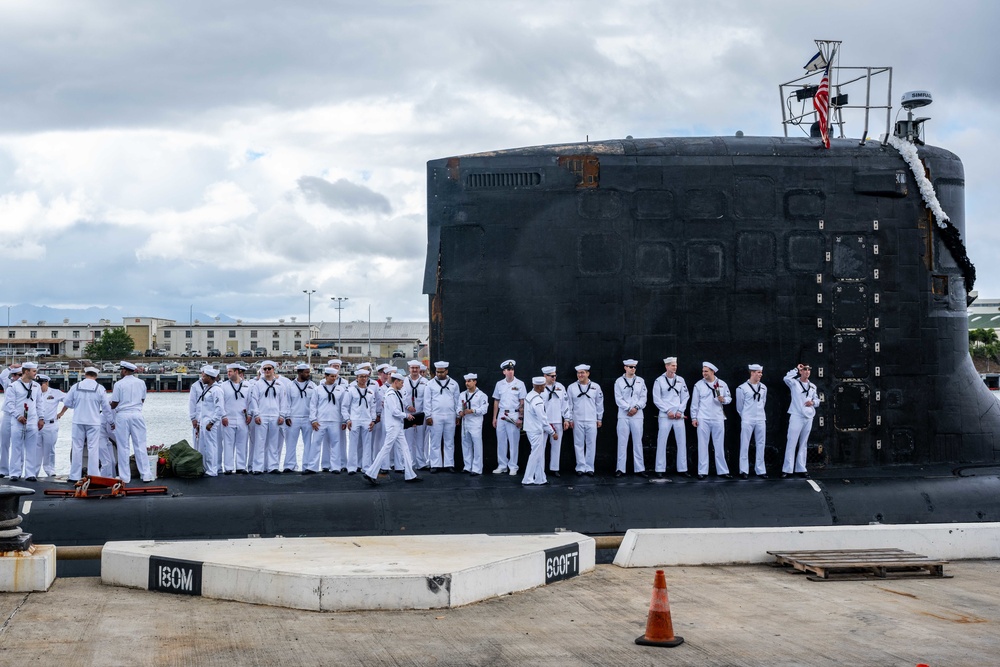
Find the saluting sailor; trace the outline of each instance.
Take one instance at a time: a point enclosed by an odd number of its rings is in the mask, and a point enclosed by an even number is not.
[[[316,390],[316,386],[311,379],[311,366],[306,363],[296,365],[296,378],[288,383],[286,387],[289,409],[288,419],[286,419],[285,459],[284,467],[286,471],[290,470],[294,471],[297,467],[297,448],[300,435],[303,445],[303,451],[311,449],[311,440],[313,431],[309,419],[309,415],[312,393]]]
[[[303,455],[303,474],[310,474],[321,470],[328,471],[332,468],[335,473],[339,474],[342,467],[346,466],[346,461],[341,459],[339,442],[346,437],[344,431],[346,427],[343,421],[343,405],[348,388],[339,376],[339,367],[327,367],[324,371],[324,380],[312,394],[309,417],[313,433],[310,451]]]
[[[494,400],[492,422],[497,434],[498,467],[494,470],[494,474],[502,474],[506,472],[513,476],[517,474],[520,436],[520,431],[523,421],[524,401],[527,395],[525,384],[514,376],[516,362],[509,358],[500,365],[504,378],[496,383],[492,396]]]
[[[546,413],[545,400],[541,395],[545,390],[545,379],[542,375],[532,378],[533,389],[526,397],[524,403],[524,429],[530,444],[530,452],[522,480],[522,485],[544,485],[548,483],[545,473],[545,439],[547,434],[555,440],[558,440],[559,435],[548,421]]]
[[[597,429],[601,427],[604,413],[604,396],[601,388],[597,383],[590,380],[590,365],[580,364],[575,367],[577,380],[567,388],[568,405],[567,418],[568,427],[573,429],[573,434],[577,476],[585,475],[594,476],[594,469]]]
[[[11,427],[10,481],[16,481],[26,474],[26,481],[36,481],[41,462],[41,449],[39,441],[39,432],[44,424],[41,414],[41,387],[34,379],[37,372],[37,365],[33,362],[24,362],[21,367],[21,375],[6,388],[4,396],[4,414]]]
[[[817,407],[820,402],[816,385],[810,382],[811,367],[801,363],[784,375],[784,381],[791,393],[791,399],[788,411],[789,419],[785,453],[782,470],[782,478],[788,478],[793,472],[804,478],[808,476],[806,464],[807,460],[808,441]]]
[[[351,383],[342,400],[342,417],[350,438],[350,445],[347,455],[346,467],[349,475],[354,474],[359,468],[364,451],[371,451],[371,439],[376,417],[376,393],[369,385],[369,377],[371,372],[367,367],[356,370],[356,380]]]
[[[281,447],[278,437],[279,428],[284,424],[284,416],[287,412],[287,397],[279,383],[275,371],[275,362],[269,360],[262,362],[261,368],[263,375],[252,387],[248,401],[248,409],[255,423],[252,462],[252,474],[260,474],[266,470],[273,474],[279,473]]]
[[[84,368],[85,378],[72,386],[64,399],[64,406],[73,410],[72,421],[72,432],[69,481],[74,482],[81,480],[83,465],[83,451],[85,441],[87,446],[88,473],[94,475],[100,470],[99,465],[101,458],[100,448],[102,441],[102,421],[110,416],[112,412],[107,392],[97,381],[98,369],[94,367]]]
[[[377,477],[390,452],[394,448],[401,454],[404,467],[404,480],[408,482],[421,481],[414,472],[412,459],[403,434],[404,430],[404,420],[413,420],[412,414],[405,409],[405,401],[401,393],[404,383],[404,376],[398,373],[392,373],[390,389],[386,394],[383,410],[383,421],[385,425],[385,440],[382,447],[373,459],[372,464],[364,471],[363,478],[374,486],[379,483]]]
[[[741,479],[747,479],[749,468],[749,443],[752,435],[755,443],[755,472],[758,477],[767,478],[764,458],[766,439],[766,421],[765,408],[767,397],[767,388],[761,381],[763,367],[759,364],[750,364],[748,368],[750,375],[748,380],[736,388],[736,408],[741,418],[741,433],[739,466]]]
[[[42,468],[45,476],[54,476],[56,472],[55,445],[58,438],[59,428],[59,421],[67,409],[64,405],[60,412],[59,405],[66,394],[60,390],[50,387],[50,379],[48,375],[39,374],[36,378],[41,387],[42,393],[41,409],[40,416],[44,423],[40,434],[42,453]]]
[[[199,449],[203,456],[205,475],[211,477],[217,476],[219,470],[220,436],[223,429],[222,422],[226,416],[223,391],[217,383],[219,372],[214,366],[206,365],[201,368],[201,382],[205,388],[198,400],[198,420],[200,435],[200,444]],[[121,445],[119,441],[119,458],[121,458]]]
[[[723,406],[733,401],[728,385],[714,374],[719,370],[713,363],[703,362],[702,379],[696,383],[692,391],[691,412],[692,425],[696,427],[698,440],[698,479],[704,479],[709,471],[709,442],[711,441],[715,451],[716,474],[727,479],[732,479],[726,462],[724,445],[725,421]]]
[[[149,462],[146,450],[147,442],[147,430],[142,411],[146,394],[146,385],[144,381],[135,376],[136,368],[135,364],[122,360],[119,365],[121,378],[113,384],[110,406],[114,412],[115,423],[114,432],[117,449],[118,476],[125,485],[131,481],[131,467],[129,463],[130,454],[134,453],[137,469],[143,482],[151,482],[155,476],[149,469]]]
[[[445,361],[434,362],[435,376],[428,382],[426,405],[430,435],[430,444],[429,448],[431,472],[446,468],[450,472],[455,472],[454,453],[454,441],[457,424],[456,414],[458,409],[460,388],[457,382],[448,376],[449,362]]]
[[[421,375],[421,361],[411,359],[408,363],[409,374],[403,384],[401,393],[407,414],[412,415],[425,412],[427,379]],[[429,468],[426,445],[425,425],[417,425],[406,429],[405,436],[413,463],[416,468],[422,470]],[[399,464],[398,460],[394,463]]]
[[[618,440],[616,471],[615,476],[620,477],[625,474],[627,462],[627,453],[630,434],[632,441],[634,473],[646,478],[642,447],[643,423],[643,412],[647,403],[647,390],[644,380],[636,375],[637,359],[627,359],[622,362],[624,366],[624,374],[615,381],[614,388],[615,401],[618,408],[617,436]]]
[[[564,431],[568,424],[567,418],[569,410],[567,396],[565,387],[556,380],[558,369],[554,366],[546,366],[541,369],[545,382],[545,389],[542,394],[545,401],[546,415],[548,422],[559,436],[557,437],[547,436],[546,441],[550,449],[549,471],[556,477],[561,477],[560,470],[560,457]]]
[[[690,396],[686,381],[677,374],[677,357],[664,358],[665,372],[656,379],[653,388],[653,401],[659,412],[655,470],[658,477],[662,477],[666,470],[666,449],[669,436],[673,433],[677,449],[676,462],[676,472],[684,476],[689,476],[688,469],[685,421],[685,412]]]
[[[489,408],[489,400],[484,392],[477,389],[478,374],[470,373],[464,376],[466,390],[460,396],[460,404],[457,414],[461,424],[461,440],[463,456],[463,470],[473,476],[482,475],[482,449],[483,445],[482,438],[483,419]]]
[[[223,449],[222,468],[225,474],[230,474],[234,471],[238,474],[248,474],[248,458],[249,426],[251,418],[247,407],[250,389],[250,385],[244,381],[245,366],[239,363],[227,364],[227,380],[220,384],[223,392],[226,415],[222,422],[222,433]]]

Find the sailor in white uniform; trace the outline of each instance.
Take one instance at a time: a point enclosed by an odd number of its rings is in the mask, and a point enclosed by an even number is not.
[[[546,414],[549,423],[558,434],[559,438],[546,437],[546,443],[550,450],[549,471],[556,477],[561,477],[560,468],[561,449],[564,431],[568,424],[567,418],[569,410],[567,395],[564,385],[556,380],[558,369],[554,366],[546,366],[541,369],[545,382],[545,391],[541,394],[545,400]]]
[[[482,437],[483,419],[489,408],[489,400],[484,392],[477,389],[478,375],[474,373],[464,375],[466,389],[460,396],[460,401],[457,415],[461,425],[461,439],[463,458],[463,470],[473,476],[482,475],[482,452],[483,444]]]
[[[706,361],[703,364],[702,379],[697,382],[692,389],[691,412],[692,425],[697,429],[698,443],[698,479],[704,479],[708,473],[709,465],[709,441],[714,445],[716,474],[727,479],[731,479],[725,457],[724,441],[725,421],[723,406],[733,401],[727,384],[715,375],[718,369],[714,364]]]
[[[567,388],[567,426],[573,430],[573,435],[577,476],[585,475],[594,476],[594,462],[595,458],[597,429],[601,427],[604,413],[604,396],[601,388],[597,383],[590,380],[590,365],[580,364],[575,367],[577,380]]]
[[[137,469],[143,482],[151,482],[155,475],[149,469],[149,462],[146,449],[147,445],[147,433],[142,411],[146,393],[146,386],[144,381],[135,376],[136,365],[126,360],[119,363],[121,378],[113,385],[110,405],[115,415],[115,438],[117,446],[118,478],[127,485],[131,480],[130,454],[134,454]]]
[[[748,380],[736,388],[736,409],[741,418],[741,433],[739,466],[741,479],[747,479],[749,470],[749,443],[752,435],[755,443],[755,472],[758,477],[767,478],[764,458],[766,439],[766,421],[765,408],[767,397],[767,388],[761,381],[763,367],[759,364],[750,364],[748,368],[750,375]]]
[[[350,476],[359,470],[364,451],[371,451],[371,439],[376,417],[376,390],[369,386],[370,369],[364,368],[356,371],[356,379],[343,395],[342,406],[342,418],[350,438],[350,444],[347,454],[346,468]]]
[[[273,474],[279,473],[281,447],[278,435],[279,428],[283,425],[287,414],[287,395],[280,385],[275,372],[275,365],[273,361],[267,360],[262,363],[263,376],[252,387],[248,401],[248,410],[253,418],[254,428],[254,441],[252,467],[253,474],[260,474],[266,470]]]
[[[686,381],[677,374],[677,357],[664,358],[665,372],[656,379],[653,386],[653,402],[659,411],[655,470],[658,477],[662,477],[666,470],[666,451],[669,435],[673,433],[677,449],[676,462],[676,471],[683,476],[689,476],[688,470],[685,419],[685,414],[690,396]]]
[[[200,436],[200,445],[199,449],[203,455],[205,475],[211,477],[217,476],[219,468],[220,437],[223,429],[222,422],[226,417],[223,391],[217,382],[219,371],[211,366],[207,365],[202,368],[201,381],[205,388],[198,401],[198,420]],[[121,451],[121,443],[118,450]]]
[[[36,378],[41,387],[42,393],[41,409],[40,416],[44,423],[40,433],[42,450],[42,469],[45,476],[54,476],[56,472],[55,444],[58,438],[59,428],[59,421],[67,409],[64,405],[60,412],[59,406],[66,394],[60,390],[50,387],[50,379],[48,375],[39,374]]]
[[[494,474],[502,474],[506,472],[513,476],[518,473],[518,464],[520,433],[523,422],[524,403],[527,393],[524,383],[515,377],[514,373],[516,362],[509,358],[500,365],[504,378],[496,383],[492,396],[494,400],[492,422],[497,434],[497,445],[498,467],[494,470]]]
[[[406,412],[410,415],[425,412],[427,381],[420,373],[421,362],[412,359],[408,364],[409,373],[404,381],[401,392]],[[405,439],[410,450],[411,458],[416,469],[423,470],[429,468],[426,447],[425,425],[410,426],[405,433]]]
[[[221,437],[223,444],[222,469],[226,475],[235,472],[239,474],[248,474],[248,460],[249,426],[251,419],[247,408],[250,389],[250,385],[244,380],[244,374],[247,368],[239,363],[227,364],[227,379],[219,384],[223,392],[226,415],[222,421],[222,430]]]
[[[366,469],[373,459],[374,453],[380,450],[384,440],[384,426],[381,419],[385,393],[390,390],[390,374],[396,370],[391,364],[383,363],[377,367],[377,382],[371,383],[372,387],[376,394],[376,421],[370,440],[371,446],[362,450],[361,466]],[[402,462],[401,453],[393,453],[391,459]]]
[[[339,376],[339,367],[327,367],[324,371],[324,380],[312,394],[309,417],[313,433],[310,451],[303,455],[303,474],[311,474],[321,470],[328,471],[332,468],[335,473],[339,474],[342,467],[346,467],[347,462],[341,459],[339,442],[345,437],[346,425],[343,420],[343,409],[346,395],[349,387]]]
[[[311,379],[311,368],[309,364],[301,363],[296,366],[296,378],[286,383],[286,391],[289,413],[286,423],[285,456],[284,468],[286,472],[297,468],[297,449],[300,436],[303,444],[303,451],[311,450],[311,440],[313,432],[309,418],[312,393],[316,390],[316,386]]]
[[[409,482],[420,481],[413,468],[413,462],[410,455],[409,447],[405,446],[404,429],[404,420],[413,420],[412,414],[406,410],[406,403],[400,390],[404,387],[404,376],[398,373],[392,373],[391,378],[390,390],[386,392],[383,410],[383,422],[385,426],[385,439],[382,447],[374,457],[372,463],[364,472],[363,476],[366,481],[373,485],[378,485],[378,475],[390,453],[394,448],[401,454],[404,468],[404,481]]]
[[[784,382],[789,387],[791,399],[788,411],[789,419],[785,453],[782,470],[782,478],[788,478],[793,472],[803,477],[808,477],[806,464],[807,460],[808,440],[816,410],[820,402],[816,385],[810,382],[811,367],[801,363],[784,375]]]
[[[11,421],[4,416],[0,421],[0,478],[6,477],[9,473],[9,463],[11,443]],[[6,368],[0,371],[0,385],[6,391],[12,381],[19,379],[21,376],[21,368],[20,364],[13,364]]]
[[[108,418],[112,412],[107,392],[97,381],[98,369],[93,367],[84,368],[85,378],[72,386],[64,399],[64,405],[73,411],[72,420],[71,463],[69,477],[70,482],[79,481],[82,475],[84,442],[87,446],[88,473],[92,475],[97,474],[101,457],[100,448],[102,441],[102,421]]]
[[[339,474],[346,468],[347,462],[346,453],[348,441],[348,436],[345,425],[342,420],[341,405],[338,398],[336,415],[332,415],[336,422],[337,428],[330,431],[321,447],[321,471]],[[339,395],[347,390],[350,382],[341,375],[342,359],[334,358],[329,361],[327,367],[324,371],[324,382],[329,390],[332,385]],[[329,437],[334,430],[336,431],[336,437]],[[319,397],[321,400],[328,397],[324,395]],[[328,377],[332,374],[333,378]]]
[[[445,361],[434,362],[435,376],[427,383],[425,407],[427,411],[430,434],[430,442],[429,449],[431,472],[446,468],[450,472],[455,472],[454,453],[454,444],[457,422],[460,389],[458,383],[448,376],[449,362]]]
[[[41,415],[41,387],[34,379],[37,372],[37,365],[33,362],[24,362],[21,367],[21,376],[9,384],[4,393],[3,413],[11,428],[10,479],[17,482],[24,475],[27,481],[36,481],[41,462],[41,451],[39,432],[44,424]]]
[[[545,473],[545,448],[546,434],[558,442],[559,434],[548,420],[543,393],[545,389],[546,379],[542,376],[532,378],[532,391],[527,394],[524,403],[524,429],[530,444],[530,452],[522,480],[522,485],[544,485],[548,483]]]
[[[646,407],[648,394],[644,380],[636,374],[637,359],[625,359],[623,363],[625,373],[615,381],[614,388],[615,401],[618,408],[618,420],[617,427],[618,447],[615,477],[620,477],[625,474],[627,462],[627,453],[630,434],[632,442],[634,473],[646,478],[642,446],[643,424],[643,411]]]

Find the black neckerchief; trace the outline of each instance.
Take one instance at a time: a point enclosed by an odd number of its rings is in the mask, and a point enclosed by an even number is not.
[[[241,380],[239,387],[233,384],[232,380],[228,380],[229,383],[234,393],[234,399],[239,399],[245,397],[240,393],[243,387],[243,383]]]
[[[546,385],[546,389],[548,392],[547,401],[552,399],[555,394],[556,396],[557,388],[553,383],[552,388],[553,389],[549,389]]]
[[[262,378],[262,382],[267,386],[267,388],[264,393],[265,399],[272,391],[277,399],[277,393],[275,388],[276,382],[277,384],[277,379],[269,383],[267,380]]]
[[[293,380],[294,383],[298,390],[300,394],[299,398],[304,398],[308,396],[307,391],[310,385],[311,384],[307,381],[304,388],[298,384],[298,380]]]
[[[753,384],[748,382],[747,384],[753,393],[753,399],[759,403],[762,389],[760,383],[757,383],[757,388],[755,389]]]
[[[201,402],[210,390],[211,389],[213,385],[207,385],[204,390],[199,397],[196,402]]]
[[[370,407],[369,406],[367,399],[368,388],[366,386],[362,394],[362,389],[359,385],[355,385],[355,388],[358,393],[359,398],[363,401],[366,407]]]
[[[418,394],[417,390],[420,384],[419,379],[415,385],[414,385],[410,379],[411,378],[407,378],[407,382],[408,382],[411,388],[411,405],[415,407],[415,400]]]
[[[25,400],[28,400],[32,398],[32,383],[30,382],[26,386],[22,380],[17,381],[25,388],[26,393]]]
[[[435,378],[435,382],[440,388],[439,395],[442,394],[448,388],[449,384],[448,380],[447,379],[443,385]]]
[[[802,382],[797,379],[796,380],[796,381],[799,385],[801,389],[803,394],[807,394],[809,393],[810,385],[812,383],[806,382],[803,386]]]
[[[679,379],[676,375],[674,381],[671,385],[670,380],[665,374],[664,376],[667,385],[668,391],[674,391],[679,397],[680,395],[679,391],[676,387]]]
[[[582,398],[585,397],[590,398],[589,393],[593,385],[593,382],[588,382],[586,391],[583,390],[583,386],[578,381],[577,385],[580,390],[580,393],[578,393],[578,398]]]
[[[327,397],[327,401],[335,405],[336,405],[335,391],[328,390],[326,383],[319,386],[321,386],[326,393]],[[336,384],[334,384],[334,387],[339,386]]]
[[[622,377],[625,385],[630,391],[630,395],[634,395],[634,387],[638,378],[634,378],[630,385],[628,381],[623,375]]]

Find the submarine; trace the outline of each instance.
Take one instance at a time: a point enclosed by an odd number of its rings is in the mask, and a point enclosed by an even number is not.
[[[422,474],[425,484],[409,485],[393,473],[375,489],[348,475],[276,475],[164,481],[170,492],[162,497],[86,500],[33,496],[24,524],[38,542],[84,546],[125,539],[186,539],[393,534],[524,533],[567,529],[594,535],[617,535],[631,528],[786,526],[997,521],[1000,517],[1000,405],[977,375],[968,352],[967,308],[974,296],[975,269],[966,252],[963,164],[956,154],[923,142],[923,120],[911,116],[930,96],[903,99],[908,118],[890,127],[891,73],[886,105],[865,104],[862,136],[844,137],[842,112],[849,109],[841,85],[832,85],[829,148],[811,132],[789,138],[787,129],[811,121],[808,111],[784,118],[785,136],[628,138],[499,150],[431,160],[427,164],[427,253],[423,287],[429,303],[432,360],[444,359],[464,372],[478,372],[480,388],[490,393],[503,359],[514,358],[522,380],[553,364],[566,385],[576,364],[591,364],[591,378],[605,389],[605,414],[597,445],[597,477],[574,477],[571,430],[562,444],[563,475],[544,487],[526,488],[509,475]],[[784,450],[789,394],[778,378],[798,363],[810,363],[822,402],[809,437],[809,479],[613,478],[616,441],[612,386],[626,357],[639,359],[638,373],[651,388],[666,356],[679,357],[679,373],[692,386],[707,359],[734,390],[746,377],[748,363],[762,364],[768,386],[766,456],[768,471],[777,473]],[[732,463],[739,452],[739,419],[728,405],[725,452]],[[642,444],[647,462],[655,453],[656,413],[651,403],[646,409]],[[887,131],[878,141],[867,138],[870,113],[885,110]],[[495,431],[484,424],[484,471],[496,465]],[[809,82],[793,84],[788,99],[808,98]],[[688,465],[696,462],[696,436],[688,425]],[[852,80],[871,90],[872,67]],[[522,437],[519,466],[529,456]]]

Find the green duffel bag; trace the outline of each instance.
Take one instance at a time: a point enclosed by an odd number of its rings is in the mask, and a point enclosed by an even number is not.
[[[193,478],[202,477],[205,471],[202,455],[196,450],[192,448],[186,440],[182,440],[165,450],[165,457],[168,461],[167,465],[171,471],[173,476],[184,478]]]

